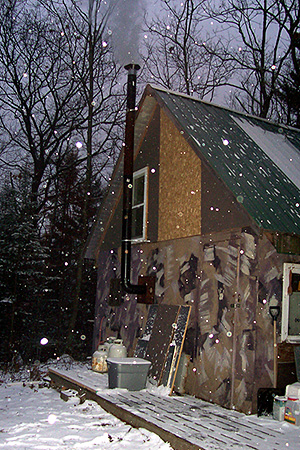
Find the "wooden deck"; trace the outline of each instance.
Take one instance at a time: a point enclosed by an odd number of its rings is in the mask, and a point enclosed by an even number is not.
[[[175,450],[232,450],[236,449],[253,450],[300,450],[300,428],[284,422],[278,422],[270,418],[259,418],[255,416],[248,416],[234,411],[230,411],[212,404],[187,396],[166,396],[161,394],[159,389],[151,389],[135,392],[117,389],[108,389],[108,382],[107,375],[85,370],[58,370],[52,367],[49,372],[53,385],[84,391],[87,398],[95,401],[108,412],[135,427],[144,428],[159,435],[164,441],[169,442]]]

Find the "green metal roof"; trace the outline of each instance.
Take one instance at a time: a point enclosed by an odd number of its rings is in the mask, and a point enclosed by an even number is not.
[[[156,103],[166,109],[199,157],[207,162],[261,229],[272,231],[300,235],[300,130],[275,124],[263,119],[240,113],[177,93],[148,85],[145,90],[140,106],[135,126],[135,151],[138,151],[139,145],[143,138],[145,128],[151,119]],[[113,206],[119,197],[122,185],[123,154],[121,153],[111,181],[107,196],[101,206],[95,225],[87,243],[86,258],[94,258],[103,232],[113,213]]]
[[[162,106],[167,108],[172,115],[176,118],[177,124],[198,155],[206,160],[235,196],[237,201],[241,203],[260,228],[279,232],[300,234],[300,130],[274,124],[266,120],[236,112],[183,95],[157,88],[152,88],[152,92]]]

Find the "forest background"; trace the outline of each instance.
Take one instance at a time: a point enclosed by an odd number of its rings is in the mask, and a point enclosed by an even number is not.
[[[76,359],[83,359],[91,353],[96,282],[96,269],[93,262],[84,260],[85,244],[108,185],[112,169],[122,146],[124,131],[126,75],[123,64],[134,58],[139,60],[138,91],[139,95],[147,82],[291,126],[300,127],[300,0],[184,0],[144,0],[0,0],[0,322],[0,359],[3,363],[42,360],[68,352]],[[124,35],[130,46],[124,49]],[[138,43],[138,54],[132,49]]]

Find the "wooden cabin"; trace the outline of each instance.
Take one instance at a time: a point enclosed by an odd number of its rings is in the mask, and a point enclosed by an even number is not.
[[[300,347],[300,198],[300,130],[276,124],[183,95],[148,85],[142,97],[135,122],[132,249],[132,281],[137,284],[140,277],[155,277],[154,303],[170,305],[191,305],[191,313],[183,349],[189,361],[184,386],[184,392],[231,409],[253,414],[257,409],[257,389],[284,386],[296,380],[295,355]],[[122,216],[122,175],[123,157],[122,153],[114,170],[108,193],[87,244],[86,257],[96,260],[98,271],[98,281],[95,314],[94,348],[109,335],[118,335],[123,338],[129,354],[133,354],[137,340],[143,333],[150,305],[143,303],[134,295],[125,295],[119,304],[110,301],[111,279],[119,278]],[[271,318],[271,309],[280,314],[276,320]]]

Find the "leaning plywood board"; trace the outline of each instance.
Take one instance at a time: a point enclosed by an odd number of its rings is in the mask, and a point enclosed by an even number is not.
[[[159,305],[158,308],[152,331],[148,344],[145,358],[152,362],[149,372],[150,377],[157,382],[160,380],[165,363],[165,359],[168,352],[170,344],[172,340],[173,332],[180,306],[170,305]]]
[[[177,316],[176,321],[174,328],[173,338],[170,344],[165,363],[160,381],[160,384],[170,388],[170,394],[172,393],[174,385],[176,375],[179,363],[183,345],[189,320],[191,310],[191,306],[181,306]]]
[[[158,305],[151,305],[149,309],[147,320],[145,328],[143,335],[140,339],[138,339],[134,354],[135,357],[143,358],[145,359],[146,357],[147,349],[149,342],[153,329],[154,324],[158,309]]]
[[[158,385],[166,385],[166,377],[168,377],[169,371],[170,373],[172,363],[173,353],[171,345],[174,340],[175,331],[177,327],[177,322],[180,310],[180,307],[179,307],[176,318],[172,325],[172,329],[171,333],[168,347],[166,351],[162,368],[158,381]]]
[[[161,384],[170,388],[170,394],[172,392],[187,328],[191,309],[190,306],[160,305],[152,305],[149,309],[144,335],[138,341],[135,352],[135,356],[150,360],[152,364],[149,371],[149,375],[157,384]]]

